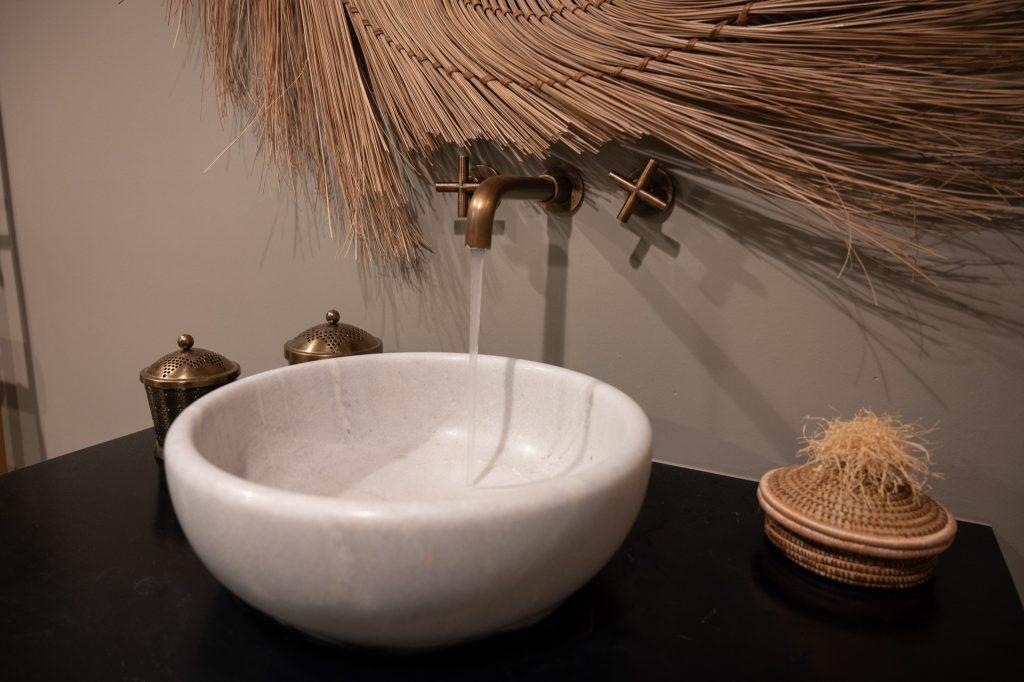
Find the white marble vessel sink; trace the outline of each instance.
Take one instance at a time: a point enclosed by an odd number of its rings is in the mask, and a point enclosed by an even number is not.
[[[466,483],[468,359],[464,354],[389,353],[315,362],[264,372],[219,389],[190,406],[174,423],[165,441],[165,467],[174,507],[188,540],[204,564],[231,592],[272,617],[321,638],[360,645],[403,648],[445,645],[529,624],[550,611],[597,572],[619,547],[640,509],[650,469],[651,424],[639,406],[622,392],[589,376],[534,362],[487,356],[479,357],[476,452],[470,484]]]

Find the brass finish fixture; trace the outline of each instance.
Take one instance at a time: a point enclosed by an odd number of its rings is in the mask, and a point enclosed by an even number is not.
[[[324,359],[383,352],[382,341],[368,332],[352,325],[340,322],[340,315],[336,309],[326,312],[326,322],[307,329],[284,344],[284,355],[290,364],[295,364]]]
[[[549,212],[555,214],[564,213],[573,214],[583,202],[585,187],[583,177],[576,168],[560,163],[551,163],[547,167],[543,176],[552,177],[558,184],[558,190],[552,199],[541,204]]]
[[[629,180],[615,172],[610,172],[608,176],[629,193],[616,218],[622,222],[627,222],[634,212],[641,215],[656,215],[667,210],[674,200],[674,183],[671,176],[660,167],[655,159],[650,158],[635,181]]]
[[[191,403],[210,392],[237,379],[240,373],[240,365],[215,352],[200,348],[193,348],[194,340],[190,334],[181,334],[177,341],[179,349],[162,357],[141,371],[139,377],[145,387],[156,434],[155,456],[159,459],[163,459],[163,442],[171,423]]]
[[[468,210],[469,198],[483,180],[498,175],[492,167],[485,165],[479,165],[469,166],[469,157],[461,155],[458,158],[458,179],[453,182],[443,182],[435,183],[435,190],[440,193],[451,192],[457,193],[458,199],[458,217],[465,218]]]
[[[538,177],[498,175],[486,179],[478,185],[470,201],[467,217],[466,246],[470,248],[490,249],[495,212],[503,199],[527,199],[539,201],[547,211],[555,213],[572,213],[582,204],[585,189],[582,177],[573,167],[555,166]]]

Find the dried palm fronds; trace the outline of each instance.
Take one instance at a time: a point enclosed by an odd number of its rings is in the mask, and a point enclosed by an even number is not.
[[[746,3],[704,0],[170,0],[171,19],[200,34],[222,98],[245,113],[269,163],[280,166],[294,187],[310,180],[333,217],[342,203],[349,235],[361,251],[386,263],[415,263],[426,244],[408,209],[407,167],[420,168],[437,149],[488,139],[521,156],[542,156],[555,144],[581,154],[609,142],[656,136],[702,166],[793,211],[793,216],[840,234],[848,244],[848,260],[859,260],[858,245],[885,254],[924,276],[917,259],[928,250],[921,237],[931,231],[946,235],[1024,216],[1024,0],[766,0]]]

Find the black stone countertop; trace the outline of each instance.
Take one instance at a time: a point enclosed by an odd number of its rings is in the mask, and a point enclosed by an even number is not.
[[[610,679],[622,680],[701,679],[872,680],[1024,679],[1024,613],[990,527],[962,522],[955,544],[943,557],[934,580],[919,589],[884,594],[834,585],[792,566],[763,539],[754,482],[656,464],[643,509],[632,533],[608,566],[550,617],[530,629],[455,648],[414,655],[386,656],[318,643],[263,616],[221,587],[199,562],[179,529],[159,464],[152,457],[152,431],[143,431],[0,477],[0,678],[5,680],[158,679],[529,680]]]

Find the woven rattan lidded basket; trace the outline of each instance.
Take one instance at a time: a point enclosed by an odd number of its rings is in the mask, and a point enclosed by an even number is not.
[[[812,463],[771,470],[763,476],[758,487],[758,499],[766,514],[765,531],[770,541],[797,564],[819,575],[852,585],[880,588],[898,588],[911,587],[927,581],[934,571],[939,555],[951,545],[956,532],[956,520],[942,505],[923,493],[915,494],[908,488],[869,503],[842,495],[835,480],[822,475],[820,468]]]

